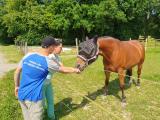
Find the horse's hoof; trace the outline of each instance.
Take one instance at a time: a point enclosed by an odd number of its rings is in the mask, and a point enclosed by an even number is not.
[[[140,83],[137,83],[136,86],[139,87],[140,87]]]
[[[140,85],[135,87],[138,89],[140,89]]]
[[[123,97],[122,99],[122,103],[126,103],[126,97]]]
[[[128,87],[129,87],[133,84],[129,82],[130,83],[126,84]]]
[[[109,94],[105,92],[104,95],[105,96],[107,96]]]
[[[101,96],[101,99],[104,100],[106,99],[106,96]]]
[[[126,108],[127,103],[126,102],[122,102],[122,104],[121,102],[122,108]]]
[[[126,99],[122,99],[122,103],[126,103]]]
[[[108,90],[104,90],[104,96],[107,96],[109,94]]]
[[[133,82],[131,79],[129,82],[129,86],[131,86]]]

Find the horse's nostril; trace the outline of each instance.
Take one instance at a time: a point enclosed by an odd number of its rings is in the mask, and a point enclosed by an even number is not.
[[[79,68],[80,66],[80,64],[76,64],[75,67],[75,68]]]
[[[80,72],[81,71],[85,70],[83,68],[79,68]]]
[[[85,65],[80,67],[79,66],[80,71],[83,71],[86,66]]]
[[[83,71],[86,66],[87,65],[76,64],[75,67],[76,68],[80,70],[81,71]]]

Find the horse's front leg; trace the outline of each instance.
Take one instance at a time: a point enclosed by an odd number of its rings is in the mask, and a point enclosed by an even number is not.
[[[106,78],[105,81],[104,91],[104,95],[108,95],[108,87],[110,75],[110,72],[106,70],[104,70]]]
[[[122,102],[126,102],[126,96],[124,95],[124,91],[125,83],[124,85],[125,74],[125,70],[121,68],[118,70],[119,80],[120,84],[120,88],[122,92]]]

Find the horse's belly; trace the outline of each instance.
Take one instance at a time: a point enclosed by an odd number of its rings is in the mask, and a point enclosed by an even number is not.
[[[127,62],[126,67],[125,65],[125,69],[127,69],[131,68],[135,66],[139,63],[139,61],[135,61],[133,62],[132,60],[131,62]]]
[[[140,57],[137,58],[133,56],[129,57],[128,58],[125,54],[125,56],[122,56],[118,58],[113,60],[111,64],[105,65],[108,67],[106,68],[114,72],[117,72],[119,68],[128,69],[137,65],[137,63],[138,65],[141,59]]]
[[[126,57],[123,64],[122,63],[123,66],[121,67],[124,67],[126,69],[131,68],[137,65],[141,62],[142,57],[141,56],[137,54],[137,56],[135,53],[135,55],[128,57]]]

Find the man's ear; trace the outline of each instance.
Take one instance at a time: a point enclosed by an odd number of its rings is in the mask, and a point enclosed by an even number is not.
[[[50,55],[54,50],[55,48],[55,46],[50,46],[46,49],[48,49]]]

